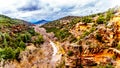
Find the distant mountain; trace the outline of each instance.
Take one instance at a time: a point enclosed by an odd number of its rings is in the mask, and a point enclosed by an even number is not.
[[[39,20],[39,21],[32,23],[35,24],[44,24],[49,22],[51,21],[43,20]]]

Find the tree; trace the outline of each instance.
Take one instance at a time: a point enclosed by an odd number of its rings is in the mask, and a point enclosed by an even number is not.
[[[27,34],[26,32],[25,34],[21,34],[20,36],[23,41],[23,42],[27,43],[29,40],[30,39],[28,35]]]
[[[74,54],[73,51],[68,51],[67,55],[70,56],[72,56]]]
[[[30,42],[31,41],[31,37],[32,37],[30,33],[26,32],[25,34],[26,40],[26,42]]]
[[[7,41],[10,41],[11,38],[9,34],[7,33],[4,34],[4,35]]]
[[[3,45],[5,46],[9,45],[8,44],[4,33],[3,40]]]
[[[25,49],[26,46],[24,42],[22,41],[20,41],[19,46],[21,49]]]
[[[0,49],[0,58],[3,59],[1,58],[6,59],[14,59],[15,58],[15,54],[13,49],[10,47],[5,47],[4,49]]]
[[[0,35],[0,41],[3,41],[3,37],[1,32]]]
[[[33,36],[37,35],[36,34],[36,31],[35,33],[34,28],[29,28],[28,32]]]
[[[82,20],[82,22],[87,23],[91,23],[92,22],[92,18],[90,17],[83,17]]]
[[[108,21],[114,16],[113,12],[115,11],[113,9],[109,9],[106,13],[106,20]]]
[[[55,35],[57,35],[55,36],[59,38],[57,39],[63,40],[70,36],[71,34],[67,31],[69,30],[61,30],[57,31]]]
[[[43,36],[41,35],[40,35],[37,37],[36,38],[33,42],[35,44],[40,44],[44,42]]]
[[[101,17],[100,15],[96,21],[98,24],[105,24],[106,22],[105,18],[101,15]]]
[[[103,42],[102,37],[98,32],[96,35],[96,39],[101,42]]]

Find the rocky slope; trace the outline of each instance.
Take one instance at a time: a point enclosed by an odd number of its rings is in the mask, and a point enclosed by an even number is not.
[[[120,41],[119,43],[120,38],[119,34],[120,16],[120,12],[119,8],[113,8],[115,9],[111,9],[103,13],[95,14],[87,16],[81,17],[74,17],[70,16],[51,22],[40,27],[42,27],[46,28],[46,31],[49,32],[53,32],[57,38],[56,42],[57,41],[59,41],[61,43],[61,47],[64,48],[65,53],[63,55],[62,60],[60,65],[59,63],[59,67],[76,67],[80,68],[85,67],[92,68],[90,67],[104,68],[109,67],[114,68],[119,68],[120,66],[119,61],[120,63]]]
[[[15,19],[10,18],[3,15],[0,15],[0,61],[0,67],[7,68],[119,68],[120,66],[120,16],[120,12],[119,8],[115,8],[107,11],[103,13],[100,13],[87,16],[80,17],[72,16],[68,16],[52,22],[40,26],[28,24],[27,22],[21,20]]]
[[[52,68],[53,66],[50,64],[53,51],[48,39],[48,38],[52,40],[54,38],[54,34],[48,33],[47,34],[44,28],[38,28],[40,27],[34,26],[33,28],[33,25],[25,21],[17,19],[13,19],[9,17],[2,15],[0,15],[0,67],[7,68],[29,68],[36,67],[43,68],[47,68],[48,66]],[[37,27],[37,29],[35,28]]]

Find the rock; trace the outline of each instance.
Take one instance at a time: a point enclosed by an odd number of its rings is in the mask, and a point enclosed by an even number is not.
[[[92,59],[84,59],[83,62],[84,60],[84,64],[82,65],[87,66],[96,66],[98,64]]]

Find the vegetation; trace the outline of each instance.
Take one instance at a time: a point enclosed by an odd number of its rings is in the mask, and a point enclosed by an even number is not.
[[[90,23],[94,23],[93,28],[95,25],[95,27],[100,24],[105,24],[106,26],[107,22],[113,17],[114,10],[113,12],[114,9],[109,9],[107,12],[95,14],[87,16],[77,17],[73,16],[69,16],[62,18],[58,20],[56,20],[52,22],[45,24],[40,27],[42,27],[46,28],[47,32],[54,32],[56,37],[60,40],[65,41],[65,38],[67,41],[67,37],[68,39],[71,35],[72,36],[70,32],[69,31],[74,28],[76,24],[82,22],[84,24]],[[91,27],[91,31],[84,31],[82,36],[81,34],[81,38],[83,38],[88,35],[94,31],[94,27],[92,32],[92,28]],[[94,17],[97,17],[99,17],[95,19],[97,20],[94,20]],[[73,35],[72,39],[76,39],[75,38]]]
[[[112,26],[114,27],[109,28],[105,26],[107,26],[111,25],[111,23],[116,25],[115,23],[111,22],[115,13],[116,12],[112,9],[109,9],[108,11],[101,13],[85,16],[80,17],[68,16],[46,24],[40,26],[45,28],[47,32],[53,32],[57,38],[58,39],[57,41],[63,42],[68,44],[68,45],[72,43],[72,44],[68,49],[65,43],[63,47],[66,49],[66,54],[64,55],[67,55],[65,62],[65,64],[69,64],[67,65],[72,67],[72,66],[77,68],[77,66],[81,67],[81,68],[89,66],[98,66],[98,68],[113,68],[114,66],[112,61],[116,60],[116,55],[112,56],[112,58],[110,57],[106,57],[104,53],[108,52],[108,56],[109,52],[111,57],[112,52],[114,55],[115,53],[113,49],[112,51],[112,48],[115,48],[120,49],[120,45],[119,44],[117,45],[118,42],[117,37],[119,35],[116,35],[114,28],[119,28],[113,25]],[[98,61],[101,63],[100,65],[95,62],[97,62],[94,58],[96,58],[96,55],[98,55],[100,54],[100,58],[102,58],[105,57],[106,61],[103,61],[100,59],[101,61]],[[106,50],[110,48],[111,48],[111,50]],[[95,55],[93,56],[91,58],[91,55]],[[119,55],[119,53],[116,54]],[[73,57],[74,55],[75,57],[75,58]],[[116,51],[118,52],[117,49]],[[117,42],[114,42],[115,41]],[[99,57],[98,59],[99,60]]]
[[[73,54],[73,52],[72,51],[68,51],[67,55],[70,56],[74,55]]]
[[[114,9],[109,9],[106,13],[106,21],[109,21],[114,15]]]
[[[105,64],[107,65],[99,65],[98,68],[114,68],[114,66],[110,64]]]
[[[27,44],[25,43],[33,43],[35,45],[39,44],[37,45],[39,45],[44,42],[42,35],[36,33],[32,27],[27,25],[29,24],[28,23],[24,21],[16,19],[13,19],[3,15],[0,15],[0,60],[4,59],[8,60],[6,59],[18,59],[18,57],[21,51],[25,50]],[[33,36],[35,36],[38,38],[34,40],[32,40],[32,38]]]
[[[102,16],[99,16],[96,22],[99,24],[103,24],[106,23],[106,19],[101,15]]]
[[[84,31],[80,39],[82,39],[87,36],[91,33],[95,31],[97,29],[93,27],[89,30],[88,31]]]
[[[69,36],[70,38],[71,34],[68,30],[64,29],[60,29],[55,27],[51,28],[47,28],[47,32],[54,32],[55,36],[61,41],[67,40],[68,38]]]
[[[92,23],[92,17],[87,16],[82,18],[82,22],[87,23]]]
[[[42,35],[38,35],[36,39],[35,37],[35,40],[31,41],[35,44],[39,44],[39,45],[43,43],[44,42],[43,37]]]
[[[96,39],[100,41],[101,43],[102,41],[102,37],[98,32],[96,35]]]

